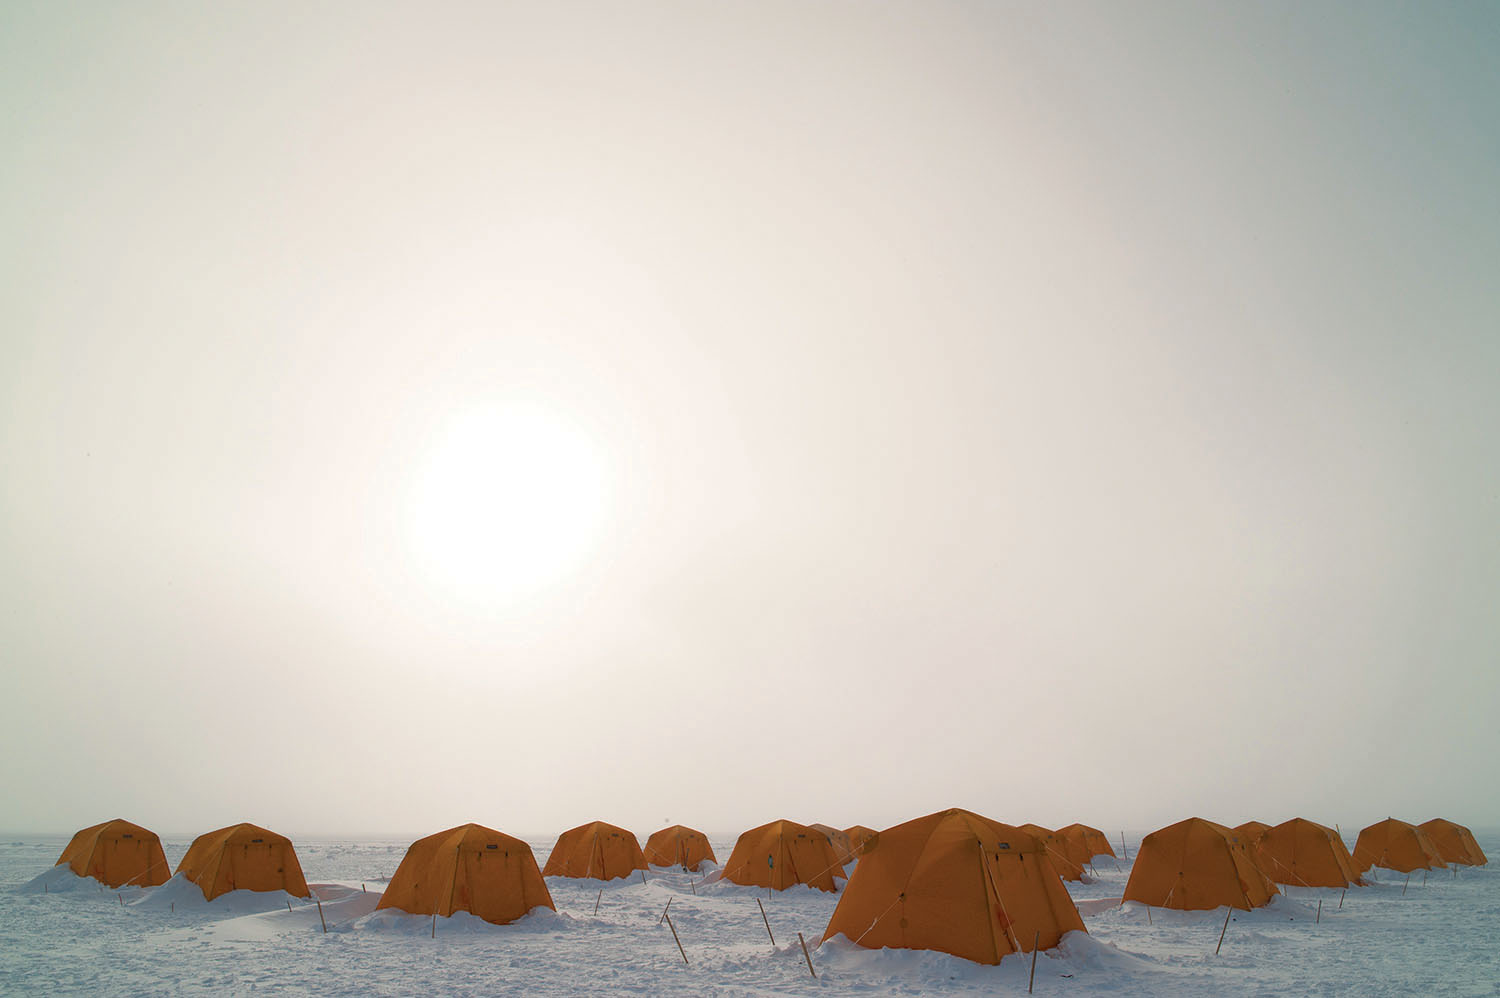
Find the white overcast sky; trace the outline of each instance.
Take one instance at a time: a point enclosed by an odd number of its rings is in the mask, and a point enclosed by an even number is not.
[[[879,827],[950,805],[1012,821],[1147,829],[1193,813],[1230,822],[1304,815],[1348,830],[1390,815],[1500,826],[1500,59],[1500,8],[1491,3],[1276,3],[4,3],[0,25],[0,828],[64,832],[114,816],[187,833],[248,819],[292,833],[423,833],[468,820],[537,835],[599,817],[646,833],[669,819],[728,834],[777,817]]]

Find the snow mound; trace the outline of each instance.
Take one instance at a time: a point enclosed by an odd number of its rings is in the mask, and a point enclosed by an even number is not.
[[[437,936],[470,935],[490,935],[496,933],[531,933],[567,930],[576,927],[576,919],[539,906],[512,923],[500,925],[483,920],[467,912],[458,912],[451,916],[437,916],[435,931]],[[433,915],[412,914],[399,909],[388,908],[373,911],[331,931],[375,932],[411,936],[431,936],[435,930]]]

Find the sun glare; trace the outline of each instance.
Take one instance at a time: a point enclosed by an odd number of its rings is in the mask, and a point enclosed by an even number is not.
[[[604,478],[602,462],[588,438],[544,408],[520,403],[482,407],[455,420],[433,452],[415,490],[412,510],[414,547],[434,579],[467,601],[506,601],[533,594],[562,579],[579,566],[596,539],[602,517]]]

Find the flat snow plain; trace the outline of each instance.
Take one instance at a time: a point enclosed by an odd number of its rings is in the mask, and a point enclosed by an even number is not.
[[[409,841],[294,839],[309,884],[321,884],[326,934],[314,904],[240,891],[207,905],[190,883],[116,893],[52,867],[68,837],[9,836],[0,846],[0,995],[691,995],[746,996],[840,994],[859,996],[1025,994],[1030,956],[987,967],[934,952],[860,949],[840,939],[817,945],[838,897],[802,887],[775,894],[663,871],[607,883],[548,878],[557,913],[538,912],[510,926],[492,926],[466,916],[432,919],[370,910]],[[1451,995],[1500,997],[1500,871],[1492,867],[1415,876],[1403,896],[1403,877],[1387,873],[1373,886],[1351,889],[1339,908],[1339,892],[1296,888],[1264,909],[1232,916],[1220,954],[1214,954],[1225,912],[1176,913],[1105,902],[1122,894],[1130,864],[1103,858],[1095,882],[1069,885],[1088,927],[1036,961],[1035,994],[1072,996]],[[685,964],[660,916],[668,900],[689,964]],[[175,868],[188,839],[163,839],[168,861]],[[1489,856],[1500,856],[1500,835],[1477,833]],[[808,975],[797,933],[806,937],[818,977]],[[539,864],[545,862],[553,840],[530,840]],[[715,852],[727,859],[733,840],[714,837]],[[764,903],[776,944],[770,942],[755,898]]]

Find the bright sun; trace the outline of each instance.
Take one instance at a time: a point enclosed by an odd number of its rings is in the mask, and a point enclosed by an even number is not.
[[[548,587],[576,568],[595,541],[603,514],[604,468],[591,441],[542,406],[516,403],[481,407],[455,420],[432,454],[414,493],[412,510],[414,547],[435,579],[463,598],[482,601],[511,600]]]

